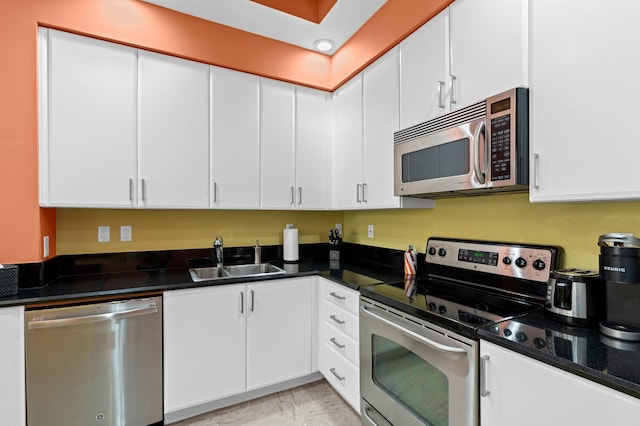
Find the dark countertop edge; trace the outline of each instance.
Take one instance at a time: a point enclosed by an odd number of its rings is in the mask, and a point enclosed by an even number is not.
[[[560,369],[588,380],[594,382],[636,398],[640,398],[640,385],[627,381],[615,376],[610,375],[598,370],[585,367],[560,357],[546,354],[539,352],[496,335],[487,330],[480,328],[477,333],[481,340],[485,340],[530,358]]]

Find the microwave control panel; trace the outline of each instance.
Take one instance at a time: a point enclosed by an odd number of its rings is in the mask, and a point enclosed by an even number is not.
[[[489,107],[490,129],[490,139],[491,155],[490,159],[491,171],[490,170],[491,181],[501,181],[511,179],[511,160],[512,154],[511,149],[512,143],[512,115],[511,113],[514,108],[512,95],[507,97],[490,103]]]

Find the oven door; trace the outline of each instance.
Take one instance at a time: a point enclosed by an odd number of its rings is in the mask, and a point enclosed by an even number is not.
[[[477,363],[477,342],[423,322],[416,318],[385,306],[376,305],[369,299],[361,297],[360,318],[360,353],[362,416],[362,425],[387,425],[406,426],[419,425],[442,426],[450,425],[463,426],[478,426]]]

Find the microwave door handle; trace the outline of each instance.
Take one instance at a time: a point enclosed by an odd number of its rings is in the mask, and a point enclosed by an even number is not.
[[[483,151],[485,163],[485,170],[481,170],[480,161],[480,135],[485,133],[484,131],[486,126],[484,121],[479,124],[474,133],[474,170],[478,180],[479,184],[485,184],[485,178],[486,166],[488,161],[487,156],[487,145],[485,139],[485,148]]]

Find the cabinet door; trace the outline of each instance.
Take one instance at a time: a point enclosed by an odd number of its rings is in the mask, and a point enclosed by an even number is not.
[[[40,135],[40,204],[46,206],[107,207],[132,207],[135,202],[134,185],[137,174],[137,99],[136,49],[57,31],[42,29],[40,39],[42,52],[40,67],[41,98]]]
[[[212,207],[247,209],[259,207],[259,102],[259,81],[257,76],[212,66],[212,106],[211,110],[212,154],[211,168],[212,183]]]
[[[312,372],[312,354],[313,324],[312,319],[314,282],[312,278],[291,278],[283,280],[278,280],[247,285],[248,296],[247,301],[247,390],[251,390],[307,375]]]
[[[295,164],[296,202],[298,208],[311,209],[329,209],[329,183],[331,178],[329,166],[330,126],[331,121],[330,108],[330,95],[323,91],[297,86],[296,91],[296,135]]]
[[[479,101],[508,89],[522,85],[528,86],[528,0],[457,0],[450,5],[451,69],[453,92],[450,100],[452,109],[457,109]],[[565,19],[565,32],[567,23]]]
[[[264,78],[261,78],[260,115],[261,119],[260,123],[261,195],[261,207],[266,208],[284,209],[282,208],[294,208],[296,204],[294,182],[294,108],[295,102],[294,85]]]
[[[0,424],[7,425],[24,426],[26,422],[25,394],[24,333],[24,306],[0,308],[0,339],[1,343],[0,350]]]
[[[400,67],[400,128],[403,129],[428,120],[449,111],[449,106],[447,93],[449,89],[448,81],[449,71],[449,10],[445,9],[400,43],[399,47]]]
[[[362,202],[363,164],[363,126],[362,83],[362,74],[359,74],[348,82],[335,92],[332,100],[333,112],[333,171],[333,207],[339,209],[361,208]]]
[[[244,305],[245,284],[238,284],[204,288],[164,292],[164,412],[172,412],[244,392],[245,388],[245,341],[246,321]]]
[[[640,198],[640,181],[637,177],[637,168],[640,149],[630,131],[640,115],[640,107],[637,100],[640,96],[640,80],[634,77],[640,67],[640,56],[629,53],[637,50],[636,42],[640,37],[640,2],[617,2],[616,7],[598,2],[535,0],[531,2],[531,86],[530,98],[531,141],[530,151],[533,155],[531,161],[530,198],[531,202],[619,200]],[[612,79],[612,70],[619,78]]]
[[[605,425],[628,426],[637,425],[640,411],[640,400],[580,377],[487,342],[480,341],[481,361],[486,369],[486,389],[490,392],[488,396],[480,398],[481,424],[496,426],[537,426],[541,424],[541,416],[525,414],[531,412],[531,407],[544,407],[543,417],[552,424],[561,425]]]
[[[208,208],[209,202],[209,66],[204,64],[149,52],[139,51],[140,99],[139,113],[140,151],[140,189],[138,193],[139,205],[149,207]]]
[[[364,163],[363,204],[368,208],[399,207],[399,197],[394,197],[394,150],[393,133],[399,129],[399,92],[398,69],[398,49],[394,48],[367,68],[363,74],[364,84]]]

